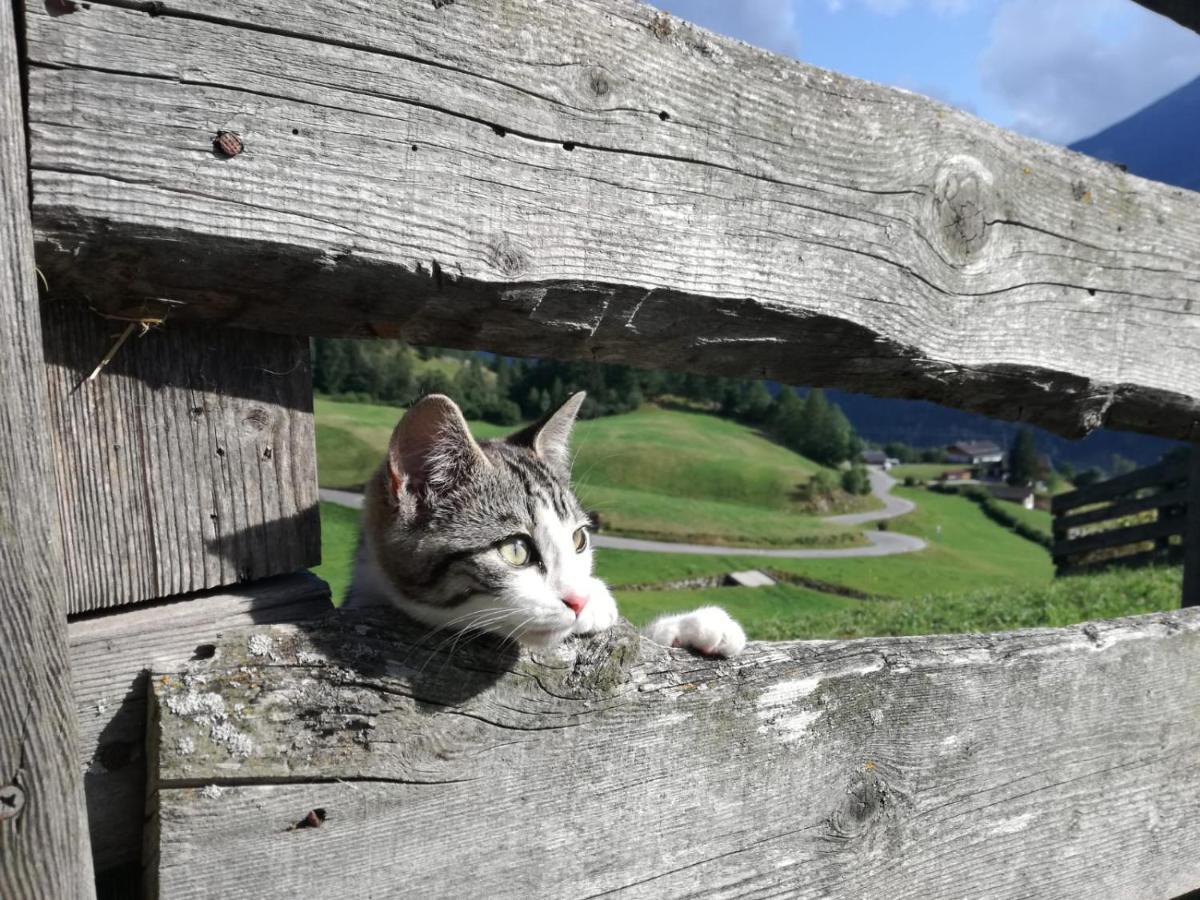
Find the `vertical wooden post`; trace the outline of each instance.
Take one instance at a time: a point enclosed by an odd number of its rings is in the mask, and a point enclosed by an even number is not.
[[[1188,484],[1187,521],[1183,537],[1184,545],[1183,594],[1182,606],[1200,606],[1200,443],[1192,445]]]
[[[95,896],[83,811],[82,773],[78,769],[76,718],[71,700],[66,631],[65,575],[49,457],[48,405],[29,205],[26,147],[13,4],[0,0],[0,893],[6,898],[71,898]]]

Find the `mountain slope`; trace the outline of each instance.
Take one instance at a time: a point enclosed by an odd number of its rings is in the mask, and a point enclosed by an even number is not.
[[[1117,123],[1072,145],[1072,149],[1106,161],[1123,164],[1132,174],[1200,192],[1200,77]]]

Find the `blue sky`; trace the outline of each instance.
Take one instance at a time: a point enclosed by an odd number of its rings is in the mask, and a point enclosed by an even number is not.
[[[842,73],[920,92],[963,108],[996,124],[1056,143],[1070,143],[1105,128],[1200,75],[1200,36],[1127,0],[660,0],[655,4],[680,17],[722,33]]]

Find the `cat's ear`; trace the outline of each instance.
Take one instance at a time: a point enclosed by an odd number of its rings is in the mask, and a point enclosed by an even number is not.
[[[586,397],[586,392],[581,391],[572,395],[559,407],[534,424],[512,435],[507,439],[509,443],[532,449],[535,454],[552,466],[564,470],[570,470],[569,438],[580,407]]]
[[[409,408],[395,428],[390,441],[387,461],[392,496],[398,499],[406,492],[420,497],[438,493],[490,463],[472,436],[460,408],[448,397],[437,393],[425,397]]]

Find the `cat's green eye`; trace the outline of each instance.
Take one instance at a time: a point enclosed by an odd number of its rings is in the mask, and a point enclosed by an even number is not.
[[[577,553],[583,553],[588,547],[589,543],[588,532],[586,526],[582,526],[574,532],[573,537],[574,548]]]
[[[528,538],[518,536],[507,540],[498,546],[498,551],[503,559],[508,563],[516,567],[525,567],[532,561],[532,551]]]

